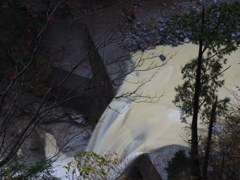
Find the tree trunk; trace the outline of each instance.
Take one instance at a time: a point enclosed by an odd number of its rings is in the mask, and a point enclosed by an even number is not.
[[[201,86],[200,82],[201,78],[202,56],[203,54],[202,50],[203,44],[203,40],[202,38],[204,30],[204,12],[205,10],[203,5],[202,16],[202,20],[201,24],[202,24],[201,30],[201,34],[199,47],[198,58],[198,62],[196,80],[194,97],[193,114],[191,130],[192,130],[191,145],[191,159],[192,175],[195,180],[201,180],[201,174],[199,166],[198,147],[198,121],[199,103],[199,99],[201,90]]]
[[[209,157],[211,145],[212,132],[213,124],[215,120],[216,116],[217,98],[217,96],[215,102],[212,106],[211,115],[209,127],[208,134],[207,142],[206,143],[206,147],[204,160],[203,173],[202,179],[205,180],[207,180],[207,172]]]

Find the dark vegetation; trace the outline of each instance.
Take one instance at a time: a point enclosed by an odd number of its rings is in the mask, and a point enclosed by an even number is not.
[[[188,14],[181,15],[177,15],[172,18],[172,23],[186,31],[191,31],[194,37],[195,43],[199,44],[199,50],[197,58],[186,64],[182,69],[184,84],[175,88],[177,94],[174,101],[175,105],[182,110],[182,119],[185,123],[187,117],[193,117],[190,124],[191,130],[191,136],[190,140],[191,150],[190,155],[191,179],[201,180],[202,179],[239,179],[239,168],[229,167],[230,163],[234,163],[236,161],[228,159],[227,154],[219,154],[219,150],[228,152],[228,148],[224,145],[224,141],[220,144],[219,139],[219,135],[223,138],[224,134],[221,134],[228,124],[230,119],[235,120],[234,124],[236,125],[234,129],[227,129],[231,132],[235,132],[235,128],[239,130],[239,117],[236,113],[231,111],[227,105],[231,99],[226,98],[221,100],[218,98],[217,89],[224,85],[224,80],[218,80],[228,68],[224,69],[221,67],[228,62],[224,56],[238,49],[240,42],[239,37],[235,38],[232,34],[237,33],[237,25],[239,24],[240,16],[239,10],[240,6],[238,2],[229,3],[225,2],[220,4],[213,4],[205,9],[204,4],[201,12],[193,11]],[[198,126],[199,118],[206,124],[207,133],[199,133]],[[240,150],[237,145],[229,149],[234,149],[234,154]],[[217,134],[216,131],[217,127],[220,127]],[[172,163],[178,158],[174,157]],[[238,162],[234,167],[239,167]],[[235,159],[240,159],[236,155]],[[219,164],[214,164],[217,160]],[[174,164],[169,164],[171,168]],[[169,174],[169,179],[173,179]],[[225,141],[232,141],[230,139],[226,140]],[[236,137],[240,134],[236,133]]]

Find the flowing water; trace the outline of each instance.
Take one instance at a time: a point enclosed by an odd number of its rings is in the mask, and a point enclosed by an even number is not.
[[[68,157],[64,155],[64,154],[60,152],[58,147],[57,144],[56,140],[52,134],[46,133],[45,136],[45,143],[46,141],[45,148],[45,154],[46,158],[50,159],[58,159],[51,165],[53,166],[53,170],[55,171],[54,175],[62,179],[66,179],[67,180],[69,178],[63,178],[67,176],[66,175],[67,170],[62,166],[67,166],[67,163],[73,161],[73,157]]]
[[[148,97],[153,97],[156,93],[159,95],[164,94],[157,103],[140,103],[126,99],[118,99],[111,102],[110,107],[106,109],[92,136],[87,150],[102,154],[106,153],[107,150],[116,152],[125,156],[147,152],[169,144],[187,145],[182,137],[184,133],[183,129],[186,124],[180,122],[180,111],[176,108],[172,102],[175,95],[174,87],[178,85],[182,84],[181,66],[183,66],[190,60],[197,57],[198,51],[198,45],[186,44],[175,48],[167,46],[158,46],[156,49],[145,52],[143,58],[148,58],[154,55],[165,54],[169,60],[166,65],[160,68],[149,83],[142,87],[139,93],[144,93],[141,95]],[[230,65],[232,66],[224,73],[225,85],[226,86],[219,91],[219,97],[231,96],[227,89],[234,90],[240,82],[239,76],[240,62],[240,55],[239,50],[232,53],[231,56],[225,56],[229,59],[226,67]],[[157,69],[149,71],[138,71],[131,74],[126,77],[128,82],[124,82],[118,92],[117,96],[127,92],[137,87],[137,85],[129,82],[136,82],[139,80],[148,80]],[[139,70],[148,67],[153,63],[161,64],[162,62],[158,56],[155,58],[151,58],[145,61],[142,67],[137,69]],[[140,55],[135,54],[132,60],[135,62],[139,60]],[[147,98],[142,98],[143,101]],[[170,59],[173,54],[174,56]]]
[[[146,58],[143,65],[137,69],[140,70],[146,68],[153,64],[161,65],[162,62],[158,56],[160,53],[166,55],[169,60],[166,65],[157,69],[146,71],[136,71],[127,76],[125,81],[118,91],[117,96],[135,89],[139,80],[147,80],[152,77],[151,81],[143,87],[141,87],[138,93],[145,97],[138,99],[137,97],[129,99],[120,98],[111,102],[109,108],[106,109],[94,131],[88,146],[87,151],[93,151],[99,154],[104,154],[108,151],[112,151],[116,152],[121,156],[127,156],[130,160],[140,154],[146,152],[168,145],[175,144],[188,146],[182,137],[185,133],[184,128],[186,124],[180,122],[180,112],[171,101],[174,99],[175,93],[174,87],[178,85],[182,84],[181,66],[184,66],[188,61],[197,56],[198,52],[198,46],[191,44],[186,44],[175,48],[167,46],[160,46],[155,49],[145,52],[142,58]],[[239,71],[240,67],[240,55],[239,50],[232,53],[231,56],[225,56],[229,59],[227,66],[231,65],[231,67],[224,73],[225,85],[218,93],[220,97],[231,96],[227,89],[236,90],[236,86],[240,84],[240,75]],[[164,95],[155,103],[150,103],[151,98],[147,98],[161,95]],[[134,54],[132,57],[133,62],[137,62],[142,55]],[[69,159],[62,160],[65,164],[71,160]],[[147,102],[138,103],[141,100]],[[155,55],[155,58],[148,58]],[[170,60],[171,55],[175,55],[171,58]]]

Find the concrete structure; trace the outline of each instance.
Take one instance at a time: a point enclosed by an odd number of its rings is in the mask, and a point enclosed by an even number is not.
[[[91,38],[85,25],[76,21],[72,21],[59,20],[55,24],[51,25],[43,39],[39,53],[44,54],[44,57],[48,59],[52,64],[52,68],[53,72],[49,80],[49,85],[54,88],[56,101],[63,101],[68,100],[65,104],[69,107],[73,108],[88,118],[92,125],[94,127],[105,109],[111,100],[112,99],[113,89],[110,78],[109,78],[105,67],[100,55]]]

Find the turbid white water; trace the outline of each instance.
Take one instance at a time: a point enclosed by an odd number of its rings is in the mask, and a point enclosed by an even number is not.
[[[46,158],[51,159],[57,159],[57,161],[52,164],[55,176],[60,178],[64,180],[65,178],[66,180],[68,179],[66,175],[67,170],[64,168],[63,167],[63,166],[67,166],[67,163],[72,161],[74,160],[73,157],[68,157],[61,153],[57,145],[56,140],[52,134],[46,133],[45,136],[45,152]]]
[[[178,53],[173,57],[172,57],[166,65],[160,68],[151,81],[138,92],[147,97],[153,96],[157,93],[159,95],[164,94],[157,103],[139,103],[126,99],[122,99],[120,98],[111,102],[110,107],[112,108],[107,108],[97,126],[92,136],[88,146],[87,151],[93,151],[99,154],[104,154],[108,151],[114,151],[123,156],[128,156],[129,160],[144,152],[148,152],[157,148],[172,144],[187,145],[181,135],[185,133],[182,128],[187,125],[180,122],[180,115],[179,111],[172,102],[175,95],[174,87],[182,83],[181,66],[182,66],[191,59],[197,57],[198,47],[192,44],[187,44],[174,48],[166,46],[162,47],[160,46],[153,50],[148,51],[144,54],[144,58],[151,56],[153,54],[158,55],[163,53],[165,55],[169,54],[168,58],[173,54]],[[226,67],[231,65],[231,68],[226,71],[224,76],[225,82],[225,87],[220,90],[219,93],[220,98],[226,96],[231,96],[226,88],[235,90],[237,85],[239,86],[240,82],[240,64],[240,55],[239,50],[232,53],[231,56],[226,56],[228,59],[228,63]],[[157,70],[143,71],[134,72],[126,77],[127,83],[125,81],[119,90],[117,96],[136,88],[138,86],[128,82],[137,82],[140,79],[146,79],[152,76],[152,75]],[[68,158],[62,155],[58,162],[54,164],[55,170],[57,170],[57,176],[60,177],[65,176],[66,170],[62,167],[72,160],[72,158]],[[51,156],[51,152],[58,150],[54,137],[50,135],[47,135],[48,138],[47,143],[53,142],[53,145],[47,144],[46,149],[47,154]],[[139,69],[143,69],[149,66],[153,62],[162,64],[162,60],[158,57],[146,60],[142,67]],[[136,61],[138,55],[133,55],[133,61]],[[142,100],[151,100],[147,98],[142,98]],[[56,146],[51,150],[48,148]]]
[[[182,138],[181,134],[184,133],[183,128],[186,124],[181,123],[179,110],[175,107],[172,101],[174,99],[175,93],[174,87],[182,83],[181,67],[192,58],[196,58],[198,53],[198,46],[191,44],[187,44],[174,48],[167,46],[162,47],[160,46],[153,50],[150,50],[144,53],[144,58],[163,53],[165,55],[169,54],[168,59],[173,54],[178,53],[173,57],[172,57],[166,65],[160,68],[158,72],[151,81],[139,90],[146,96],[153,96],[157,93],[159,95],[164,94],[157,103],[140,103],[132,102],[127,99],[122,99],[114,100],[110,105],[111,109],[107,108],[103,115],[94,132],[91,139],[87,150],[102,154],[106,153],[107,150],[114,151],[124,156],[129,155],[138,154],[142,152],[148,152],[160,147],[172,144],[187,145]],[[231,65],[231,68],[226,71],[224,76],[225,82],[225,87],[218,92],[220,97],[230,96],[230,95],[226,88],[231,89],[236,89],[236,85],[240,85],[239,75],[240,63],[240,55],[239,50],[232,53],[231,56],[225,56],[229,59],[226,67]],[[153,71],[137,72],[138,77],[133,73],[125,78],[129,81],[136,82],[138,78],[147,80],[157,70],[151,70]],[[117,97],[131,89],[136,88],[136,85],[126,82],[124,82],[118,92]],[[146,60],[141,69],[148,67],[153,62],[162,63],[159,57]],[[135,55],[132,61],[136,61],[137,57]]]

